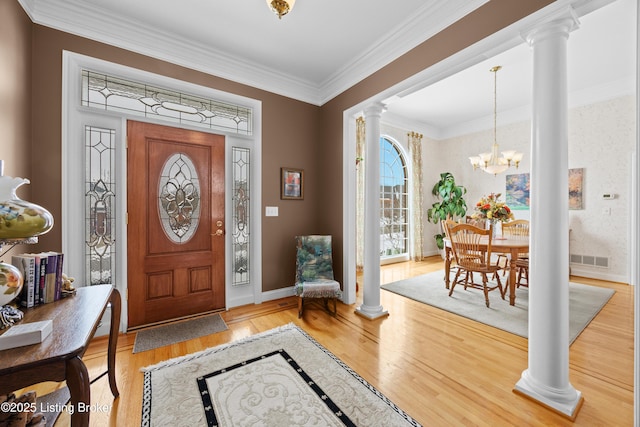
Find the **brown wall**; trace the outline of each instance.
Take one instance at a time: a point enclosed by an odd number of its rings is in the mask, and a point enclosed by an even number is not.
[[[31,174],[30,156],[31,152],[31,37],[31,22],[20,6],[17,1],[1,1],[0,6],[0,139],[0,159],[4,160],[4,175],[27,177]],[[26,185],[20,188],[19,193],[20,197],[27,199],[30,195],[30,186]]]
[[[295,254],[294,235],[318,231],[315,226],[319,203],[318,191],[313,191],[317,184],[308,179],[304,201],[280,201],[280,166],[303,168],[310,177],[316,176],[315,170],[321,166],[316,160],[319,140],[319,107],[257,89],[93,41],[38,25],[34,25],[33,36],[33,90],[43,102],[35,102],[33,108],[34,121],[33,138],[41,155],[34,157],[32,178],[33,201],[47,207],[58,220],[61,216],[61,107],[62,51],[67,50],[151,72],[256,99],[262,101],[263,125],[262,141],[263,159],[263,206],[280,206],[280,216],[272,218],[263,218],[263,291],[292,286],[295,275]],[[51,250],[61,250],[61,227],[55,227],[50,233],[41,237],[39,246]]]
[[[262,209],[260,213],[263,221],[263,291],[292,286],[295,257],[293,237],[298,234],[325,233],[334,235],[334,261],[337,280],[343,280],[342,254],[343,231],[342,226],[342,114],[344,110],[417,73],[548,4],[551,0],[493,0],[321,107],[311,105],[254,88],[31,23],[15,1],[0,3],[0,51],[7,51],[13,61],[0,62],[0,76],[10,92],[1,85],[2,108],[8,106],[17,111],[1,111],[0,117],[9,119],[2,127],[15,133],[2,144],[3,157],[13,162],[8,172],[31,176],[31,200],[48,208],[60,224],[61,206],[61,108],[62,51],[67,50],[256,99],[261,100],[263,116]],[[303,201],[280,200],[280,169],[285,166],[305,169],[305,196]],[[57,226],[40,240],[39,249],[61,250],[61,229]],[[264,217],[264,206],[279,206],[279,217]],[[33,102],[18,99],[31,90],[33,94]],[[29,136],[32,142],[34,157],[28,147]]]
[[[32,121],[31,112],[31,60],[32,26],[31,22],[20,6],[17,1],[0,1],[0,159],[4,160],[4,174],[8,176],[27,178],[31,176],[31,156],[32,150],[31,125]],[[18,196],[25,200],[31,200],[33,185],[22,185],[17,192]],[[26,246],[17,246],[12,251],[25,251]]]
[[[344,273],[342,243],[342,191],[343,179],[342,174],[343,112],[394,85],[401,82],[513,23],[549,4],[554,0],[528,0],[524,1],[502,0],[492,0],[473,12],[378,71],[322,106],[321,121],[323,148],[321,161],[326,165],[339,164],[340,168],[334,168],[332,173],[326,180],[323,188],[322,205],[327,207],[321,217],[321,227],[334,236],[334,265],[336,276],[342,278]]]

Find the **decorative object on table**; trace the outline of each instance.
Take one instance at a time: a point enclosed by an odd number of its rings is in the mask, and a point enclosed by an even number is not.
[[[23,276],[18,268],[11,264],[0,262],[0,307],[8,304],[18,297],[23,286]]]
[[[22,311],[12,306],[8,305],[3,305],[5,306],[0,306],[0,330],[6,329],[22,319],[24,315]]]
[[[196,353],[169,360],[142,369],[144,373],[142,420],[142,427],[178,425],[248,425],[259,419],[262,425],[290,426],[295,425],[333,425],[420,427],[419,423],[337,357],[297,326],[290,324]]]
[[[2,350],[35,344],[42,342],[45,338],[51,334],[52,330],[52,320],[45,320],[42,321],[26,323],[22,323],[14,326],[0,336],[0,350]]]
[[[523,156],[523,154],[514,150],[502,151],[502,157],[498,156],[499,147],[497,143],[497,72],[503,67],[499,66],[494,66],[489,70],[494,73],[494,138],[491,151],[482,153],[477,156],[468,157],[475,171],[478,168],[488,173],[496,175],[506,171],[513,164],[517,169]]]
[[[508,205],[500,200],[501,193],[493,193],[482,197],[476,204],[472,218],[479,219],[487,219],[493,226],[493,237],[496,238],[497,232],[497,224],[514,219],[514,215]]]
[[[39,205],[22,200],[16,195],[17,188],[30,182],[27,178],[15,178],[7,176],[0,176],[0,239],[18,239],[36,236],[46,233],[53,227],[53,217],[48,211]]]
[[[285,168],[281,168],[281,199],[285,199],[302,200],[304,197],[304,171],[301,169]]]
[[[454,220],[466,216],[467,207],[466,202],[463,196],[467,191],[465,187],[456,184],[454,176],[448,172],[440,173],[440,178],[434,185],[431,193],[437,200],[427,211],[427,216],[430,222],[441,225],[441,221],[448,219]],[[445,233],[441,227],[441,232],[434,236],[438,248],[443,250]]]
[[[76,290],[73,286],[72,284],[75,280],[75,278],[74,277],[70,277],[63,273],[62,276],[62,282],[61,297],[64,298],[70,296],[72,296],[76,294]]]
[[[20,268],[24,276],[24,282],[23,291],[20,296],[19,301],[20,305],[27,308],[56,301],[63,297],[63,291],[64,279],[63,268],[64,254],[60,252],[51,251],[36,253],[20,254],[12,256],[12,263]],[[72,285],[67,291],[73,292]],[[68,292],[64,296],[68,296]]]
[[[569,170],[569,175],[568,179],[569,189],[569,210],[579,210],[583,209],[583,190],[584,168],[573,168]]]
[[[506,175],[505,192],[506,203],[508,204],[511,210],[530,210],[530,173],[524,173],[522,174],[518,174]]]

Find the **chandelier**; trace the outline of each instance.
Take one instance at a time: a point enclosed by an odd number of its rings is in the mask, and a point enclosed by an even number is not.
[[[277,14],[280,19],[289,12],[293,9],[296,0],[266,0],[267,4],[273,12]]]
[[[478,168],[488,173],[496,175],[505,171],[514,164],[517,169],[524,154],[514,150],[502,151],[502,157],[498,156],[499,147],[497,143],[497,72],[503,67],[499,66],[495,66],[489,70],[494,73],[494,141],[490,152],[480,153],[478,156],[468,157],[474,170]]]

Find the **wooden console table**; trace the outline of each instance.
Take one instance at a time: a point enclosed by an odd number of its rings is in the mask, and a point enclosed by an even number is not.
[[[81,408],[90,408],[90,381],[86,367],[81,359],[98,327],[107,305],[111,302],[111,319],[108,354],[108,375],[110,387],[115,399],[119,394],[115,379],[115,358],[120,319],[121,301],[119,292],[110,285],[98,285],[78,288],[75,296],[65,298],[55,302],[24,310],[24,318],[20,323],[27,323],[51,319],[53,323],[53,331],[42,343],[0,351],[0,394],[6,394],[45,381],[66,381],[70,394],[70,403],[74,409],[71,419],[72,426],[88,426],[90,411],[77,411],[79,402]]]

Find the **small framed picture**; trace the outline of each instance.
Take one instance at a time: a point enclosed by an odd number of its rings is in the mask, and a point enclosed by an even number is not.
[[[304,195],[304,171],[301,169],[285,168],[281,168],[281,199],[287,199],[302,200]]]

